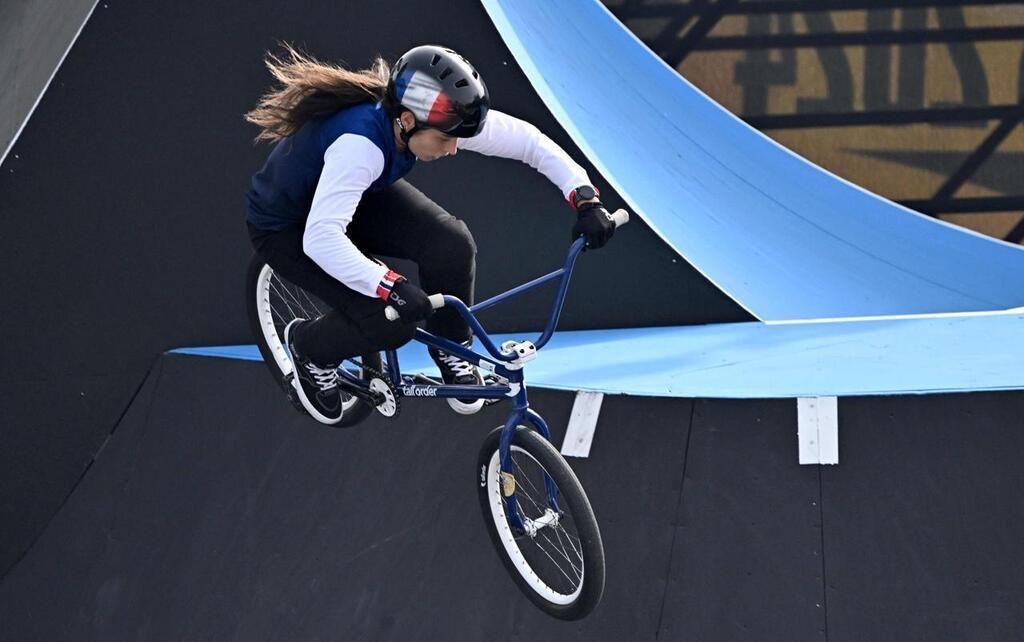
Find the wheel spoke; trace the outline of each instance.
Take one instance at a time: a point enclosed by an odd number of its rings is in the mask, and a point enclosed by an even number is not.
[[[312,309],[316,311],[318,317],[323,315],[323,313],[318,305],[313,301],[309,295],[304,289],[300,289],[300,291],[308,302],[312,308]]]
[[[521,476],[528,482],[535,493],[540,494],[536,487],[532,482],[529,477],[521,467],[515,457],[512,458],[513,464]]]
[[[528,500],[533,507],[537,515],[539,516],[543,514],[544,510],[530,494],[521,488],[521,485],[517,483],[516,486],[517,486],[516,493],[517,498],[523,497]]]
[[[285,316],[280,313],[277,309],[271,306],[271,311],[274,316],[279,319],[282,327],[286,325],[291,320],[285,318]]]
[[[558,544],[556,544],[542,531],[538,533],[556,549],[569,564],[577,574],[577,579],[582,579],[582,568],[578,568],[574,562],[569,556],[566,551],[565,546],[562,542],[559,533],[561,529],[555,527],[554,531],[558,540]],[[578,559],[582,560],[582,556],[578,556]]]
[[[528,537],[515,538],[522,545],[529,542],[547,558],[574,590],[579,586],[583,576],[581,547],[577,547],[573,541],[573,537],[560,523],[553,527],[541,527],[532,538]],[[546,490],[542,493],[524,469],[518,454],[524,454],[535,466],[542,480],[546,475],[546,470],[528,453],[513,453],[512,462],[516,476],[516,497],[523,508],[531,504],[537,518],[542,516],[548,511]],[[549,528],[555,531],[556,542],[544,532]],[[535,496],[543,497],[542,503],[535,500]],[[498,494],[501,495],[499,476]],[[567,518],[563,513],[559,519]],[[567,564],[569,571],[564,568]]]
[[[572,559],[566,553],[564,545],[556,544],[542,530],[538,531],[538,535],[551,545],[552,549],[564,559],[572,569],[577,576],[577,580],[582,579],[582,568],[578,568]],[[538,543],[537,545],[541,550],[546,552],[545,548]],[[561,565],[552,558],[552,560],[561,570]]]
[[[294,290],[297,289],[295,285],[289,283],[278,277],[281,285],[283,289],[300,310],[303,310],[303,306],[301,302],[295,294]]]
[[[545,498],[545,507],[546,505],[546,489],[545,493],[541,493],[531,481],[529,476],[523,471],[515,457],[513,457],[512,462],[519,474],[516,478],[517,480],[521,478],[525,480],[533,490],[535,494]],[[533,499],[532,495],[526,494],[538,512],[538,515],[543,514],[544,510],[540,506],[537,501]],[[538,465],[543,475],[543,468]],[[518,489],[521,485],[517,483],[517,487]],[[526,493],[525,489],[523,492]]]
[[[300,316],[307,319],[315,319],[322,315],[319,306],[311,299],[309,295],[304,289],[293,284],[289,283],[275,274],[274,279],[277,283],[275,290],[282,301],[288,308],[293,317]],[[300,300],[299,294],[308,302],[308,306]],[[297,308],[299,312],[297,312],[293,309],[291,303]]]
[[[559,529],[556,529],[556,533],[563,533],[573,551],[580,560],[583,556],[582,551],[582,543],[579,537],[574,537],[572,533],[570,533],[568,529],[564,528],[560,522]],[[558,539],[562,539],[560,535]]]
[[[558,570],[569,582],[572,587],[575,588],[574,581],[551,556],[543,547],[538,546],[539,550],[547,557]]]
[[[273,280],[269,283],[271,288],[277,296],[278,300],[287,308],[289,314],[294,320],[298,315],[281,292],[277,285]],[[284,288],[283,283],[280,287]]]

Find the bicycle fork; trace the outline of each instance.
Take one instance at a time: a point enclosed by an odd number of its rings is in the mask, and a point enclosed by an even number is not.
[[[514,468],[511,453],[511,442],[517,426],[530,424],[550,443],[550,431],[544,419],[529,407],[524,385],[515,398],[513,408],[504,426],[499,443],[500,469],[500,489],[505,502],[506,512],[510,523],[517,532],[534,537],[537,531],[542,528],[557,525],[561,512],[557,500],[557,487],[545,469],[544,471],[545,485],[548,502],[548,509],[544,515],[532,520],[523,516],[519,508],[515,493],[516,485]]]

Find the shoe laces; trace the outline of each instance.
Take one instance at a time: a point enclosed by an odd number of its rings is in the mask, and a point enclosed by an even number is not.
[[[476,376],[475,367],[467,361],[463,360],[456,356],[448,354],[442,354],[439,359],[457,376]]]
[[[306,370],[312,375],[317,386],[322,391],[327,391],[338,386],[339,377],[336,369],[332,367],[322,368],[311,362],[305,364]]]

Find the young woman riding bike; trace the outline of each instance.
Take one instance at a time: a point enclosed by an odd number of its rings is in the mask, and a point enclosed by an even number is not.
[[[442,308],[435,313],[426,293],[446,293],[473,304],[476,246],[468,227],[403,179],[418,161],[433,161],[465,150],[525,162],[548,178],[578,213],[571,237],[585,236],[588,248],[600,248],[610,239],[616,227],[584,170],[534,125],[491,108],[487,88],[472,64],[449,48],[422,45],[405,53],[392,69],[379,57],[369,69],[355,71],[324,64],[287,46],[284,57],[268,56],[267,64],[280,85],[267,93],[245,118],[261,128],[257,138],[277,143],[262,169],[254,175],[247,195],[249,236],[258,255],[279,274],[326,302],[331,310],[317,319],[297,319],[286,326],[284,343],[296,374],[291,381],[304,408],[319,422],[336,425],[342,418],[342,397],[337,370],[343,360],[367,353],[395,349],[413,339],[417,322],[426,321],[428,331],[467,346],[473,339],[468,323],[453,310]],[[432,348],[430,352],[446,384],[478,384],[483,382],[477,366]],[[420,287],[388,267],[372,255],[410,259],[418,265]],[[477,412],[485,401],[448,399],[452,408],[463,415]],[[388,304],[398,311],[399,320],[391,323],[384,316]]]

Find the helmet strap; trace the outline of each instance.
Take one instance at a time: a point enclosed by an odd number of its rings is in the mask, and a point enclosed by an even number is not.
[[[411,128],[407,130],[400,117],[395,119],[400,131],[399,133],[400,137],[405,144],[408,145],[410,139],[415,133],[421,129],[418,123]]]

